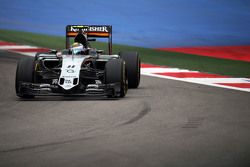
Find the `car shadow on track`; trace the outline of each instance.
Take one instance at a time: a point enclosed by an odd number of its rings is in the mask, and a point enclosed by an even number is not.
[[[121,98],[115,98],[99,97],[79,97],[69,96],[65,97],[57,96],[38,96],[40,97],[30,98],[25,98],[27,99],[18,98],[17,96],[16,101],[108,101],[113,100],[111,101],[123,99]]]

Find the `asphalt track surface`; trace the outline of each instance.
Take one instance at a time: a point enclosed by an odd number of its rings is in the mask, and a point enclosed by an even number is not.
[[[143,76],[140,87],[129,91],[126,97],[118,100],[102,98],[48,97],[38,97],[33,100],[22,100],[16,97],[14,87],[16,64],[20,55],[0,51],[0,166],[8,167],[19,166],[66,166],[111,167],[128,166],[145,167],[150,166],[154,167],[179,166],[207,166],[211,167],[236,166],[246,167],[250,165],[250,93],[225,89],[177,81]]]

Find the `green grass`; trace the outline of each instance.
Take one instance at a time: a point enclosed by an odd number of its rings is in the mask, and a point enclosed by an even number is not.
[[[137,47],[122,45],[113,44],[113,53],[117,53],[120,51],[138,51],[141,57],[142,62],[154,64],[187,69],[219,74],[223,75],[227,75],[237,77],[250,77],[250,63],[246,62],[229,60],[223,59],[219,59],[188,54],[169,52],[163,51],[159,51],[152,49],[147,48]],[[50,48],[57,49],[61,49],[65,47],[65,37],[53,36],[24,32],[8,30],[0,30],[0,40],[18,43]],[[95,42],[92,46],[99,49],[106,48],[107,44],[102,42]]]

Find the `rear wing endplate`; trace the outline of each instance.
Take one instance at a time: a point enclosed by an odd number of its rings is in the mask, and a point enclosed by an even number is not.
[[[78,33],[80,29],[85,30],[83,31],[87,33],[88,38],[108,38],[109,52],[110,56],[112,53],[112,26],[110,25],[67,25],[66,28],[66,48],[67,50],[70,46],[70,38],[74,38]]]

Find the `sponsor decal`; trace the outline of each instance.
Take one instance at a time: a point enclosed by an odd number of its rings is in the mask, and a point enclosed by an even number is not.
[[[76,66],[74,65],[68,65],[67,68],[74,68]]]
[[[109,32],[108,29],[108,27],[106,26],[70,26],[70,32],[78,32],[80,28],[81,29],[84,31],[89,32]]]
[[[66,69],[67,73],[73,73],[76,72],[72,69]]]
[[[53,79],[52,81],[52,85],[56,85],[58,83],[58,79]]]
[[[88,31],[89,27],[87,26],[70,26],[70,31],[74,32],[78,32],[80,28],[81,29],[84,31]]]
[[[70,80],[66,79],[65,82],[65,84],[71,84],[73,82]]]
[[[68,76],[64,75],[60,78],[77,78],[77,76]]]
[[[68,65],[66,70],[68,74],[69,73],[73,73],[76,72],[72,69],[75,68],[75,65]]]
[[[92,31],[95,32],[108,32],[107,27],[105,26],[101,26],[103,27],[89,27],[89,31],[92,32]]]

